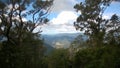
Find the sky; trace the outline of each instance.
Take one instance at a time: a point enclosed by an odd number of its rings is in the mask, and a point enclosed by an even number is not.
[[[73,22],[76,20],[80,13],[77,13],[73,7],[74,7],[74,5],[78,3],[84,1],[82,0],[54,0],[54,2],[51,8],[51,11],[48,17],[50,20],[48,23],[41,26],[39,27],[41,27],[43,32],[41,33],[44,34],[51,34],[66,33],[76,33],[81,31],[76,31],[75,27],[73,26]],[[103,17],[107,19],[109,19],[113,14],[117,14],[120,15],[120,2],[114,2],[112,3],[111,3],[110,7],[108,7],[104,13],[104,16]]]

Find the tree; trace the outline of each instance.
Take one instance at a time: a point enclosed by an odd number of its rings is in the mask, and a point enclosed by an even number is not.
[[[64,49],[60,48],[62,49],[57,49],[53,51],[48,55],[47,54],[47,58],[46,56],[44,60],[47,61],[44,63],[48,63],[43,67],[47,68],[71,68],[71,62],[70,62],[67,49]],[[47,67],[45,67],[45,66],[46,66]]]
[[[2,5],[0,9],[1,13],[0,11],[0,20],[1,18],[0,29],[1,35],[4,35],[8,40],[9,41],[13,43],[13,44],[18,43],[20,46],[22,39],[23,36],[24,38],[23,33],[26,32],[33,32],[34,29],[41,24],[42,24],[48,21],[48,19],[46,17],[47,14],[49,9],[51,8],[48,6],[52,5],[53,0],[52,2],[52,0],[47,1],[49,0],[44,1],[40,0],[33,0],[35,1],[31,0],[1,0],[1,4],[0,5]],[[27,21],[24,21],[24,19],[27,19]],[[15,39],[12,38],[17,38],[16,42]],[[27,17],[31,17],[30,19]],[[40,29],[40,31],[38,33],[42,31]]]
[[[41,30],[35,33],[33,32],[35,28],[39,27],[38,26],[43,24],[47,22],[49,20],[46,17],[51,5],[52,5],[53,1],[54,0],[0,0],[0,36],[2,36],[7,39],[1,43],[0,47],[0,67],[5,68],[39,68],[40,66],[41,60],[44,53],[44,48],[42,40],[40,38],[40,34]]]
[[[120,17],[115,14],[111,17],[111,18],[107,26],[110,27],[107,29],[109,29],[106,35],[106,42],[110,45],[119,45],[120,43]]]
[[[113,46],[109,47],[111,46],[103,46],[105,47],[93,48],[88,48],[80,50],[77,52],[75,54],[73,61],[73,68],[119,68],[120,64],[119,61],[120,63],[120,59],[117,57],[120,57],[120,54],[119,56],[120,51],[118,47]]]
[[[108,68],[108,67],[111,68],[119,67],[120,65],[119,63],[120,61],[117,57],[119,57],[118,53],[120,52],[119,48],[120,42],[120,18],[117,14],[111,15],[113,16],[109,19],[103,19],[103,15],[104,11],[108,6],[109,8],[110,3],[116,0],[85,0],[85,2],[81,2],[81,3],[75,5],[74,7],[76,10],[81,12],[81,13],[74,24],[76,28],[77,29],[83,31],[84,31],[85,34],[89,36],[89,37],[86,43],[88,44],[86,45],[92,45],[93,47],[88,47],[84,49],[78,50],[75,54],[73,60],[73,68],[75,67],[76,68]],[[100,45],[110,45],[108,46],[102,46]],[[101,46],[101,47],[96,47],[97,46]],[[95,48],[93,48],[94,46]]]
[[[87,36],[88,34],[89,38],[88,42],[90,42],[90,46],[92,42],[92,46],[101,45],[103,44],[105,36],[107,32],[110,24],[110,20],[104,19],[103,18],[103,14],[105,10],[110,4],[113,0],[95,0],[97,1],[93,0],[85,0],[85,2],[81,2],[81,3],[75,5],[74,7],[76,10],[81,12],[81,13],[77,19],[75,23],[74,21],[74,26],[81,31],[84,31]],[[116,26],[110,26],[113,28]],[[114,24],[112,21],[111,23]]]

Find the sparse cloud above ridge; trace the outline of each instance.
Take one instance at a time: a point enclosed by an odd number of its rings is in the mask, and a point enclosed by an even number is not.
[[[54,12],[59,13],[63,11],[74,11],[73,5],[74,6],[77,2],[77,0],[54,0],[54,1],[51,11]]]
[[[76,19],[77,18],[77,14],[73,13],[75,12],[69,11],[61,11],[63,12],[59,13],[57,17],[52,19],[50,22],[51,23],[46,24],[42,27],[43,31],[43,33],[51,33],[49,32],[54,33],[72,33],[77,32],[73,25],[73,23]]]
[[[46,34],[47,32],[47,34],[62,33],[74,33],[79,31],[76,31],[75,26],[74,28],[73,23],[77,18],[80,13],[77,13],[73,7],[75,4],[80,2],[84,0],[55,0],[51,10],[52,14],[56,13],[58,15],[54,16],[55,15],[51,16],[50,21],[49,23],[42,26],[42,30],[43,30],[42,34]],[[115,1],[111,3],[110,8],[109,6],[103,15],[103,18],[106,19],[110,19],[113,14],[118,14],[119,11],[118,10],[120,6],[120,2],[117,2],[120,0],[116,1]]]

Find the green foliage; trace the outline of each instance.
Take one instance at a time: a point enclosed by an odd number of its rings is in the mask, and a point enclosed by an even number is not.
[[[81,15],[77,18],[77,22],[74,23],[76,29],[80,29],[81,31],[85,30],[85,34],[89,36],[89,40],[85,41],[80,41],[83,40],[81,36],[77,37],[75,41],[72,43],[76,46],[72,46],[73,50],[70,49],[72,48],[64,49],[57,49],[47,55],[44,55],[45,49],[43,45],[43,41],[40,39],[40,35],[38,34],[42,31],[41,30],[36,33],[33,33],[33,30],[42,23],[42,24],[47,22],[46,15],[47,14],[49,9],[53,2],[53,0],[8,0],[5,2],[1,0],[0,3],[0,21],[1,19],[0,26],[0,36],[4,36],[7,40],[0,42],[0,68],[119,68],[120,66],[120,48],[119,44],[120,46],[120,20],[119,16],[115,15],[112,16],[111,19],[107,20],[102,18],[102,15],[107,6],[108,7],[112,0],[85,0],[84,4],[83,2],[74,6],[74,8],[78,10],[76,11],[81,11]],[[23,17],[24,18],[30,17],[29,16],[33,17],[31,19],[27,21],[23,21]],[[33,8],[27,11],[26,12],[28,6],[30,6]],[[87,45],[90,45],[95,47],[93,47],[87,47]],[[82,45],[86,48],[81,48],[80,45]],[[112,28],[114,29],[109,30],[107,29]],[[95,46],[100,46],[98,47]]]
[[[111,35],[113,35],[117,33],[117,35],[120,35],[119,32],[119,27],[120,23],[119,25],[120,21],[118,20],[120,20],[118,16],[117,15],[113,15],[111,18],[112,19],[103,19],[103,14],[105,10],[110,4],[113,1],[111,0],[95,0],[97,1],[93,0],[85,0],[85,2],[81,2],[81,3],[75,5],[74,7],[76,10],[81,12],[81,13],[74,24],[75,27],[81,31],[85,31],[85,34],[89,36],[89,44],[93,43],[92,44],[91,46],[99,46],[103,45],[106,40],[106,38],[108,39],[107,35],[108,36],[110,34],[112,33],[110,32],[115,32]],[[114,29],[109,29],[112,28]]]
[[[42,65],[42,59],[44,55],[45,47],[43,46],[43,42],[40,38],[40,34],[41,30],[35,33],[33,33],[34,29],[38,26],[42,24],[47,22],[49,20],[46,18],[46,14],[47,14],[49,10],[51,5],[52,5],[53,0],[45,0],[47,1],[39,0],[0,0],[0,32],[0,36],[2,36],[8,40],[1,41],[0,44],[0,68],[40,68]],[[28,11],[28,9],[30,6],[31,8]],[[24,19],[27,19],[27,21],[24,21]],[[30,19],[27,17],[31,17]]]
[[[5,8],[5,4],[1,1],[0,2],[0,7],[1,5],[0,9],[1,9]]]
[[[42,40],[38,39],[39,38],[34,38],[34,35],[31,35],[31,33],[27,33],[29,34],[25,34],[29,36],[25,37],[24,41],[23,39],[24,42],[22,42],[21,46],[17,45],[14,45],[8,42],[4,42],[2,43],[2,47],[0,51],[0,67],[7,68],[37,68],[41,67],[42,62],[42,58],[44,54],[45,50],[44,52],[45,48],[43,46]]]
[[[108,28],[111,30],[108,31],[106,38],[107,43],[110,45],[112,44],[113,45],[119,45],[120,43],[120,17],[115,14],[111,17],[109,24],[110,25],[106,25],[110,27]],[[110,29],[111,28],[112,28],[114,29]],[[113,27],[113,26],[114,26],[115,27]]]
[[[45,56],[45,60],[47,64],[46,65],[47,67],[45,68],[70,68],[71,64],[70,60],[69,59],[68,51],[65,49],[57,49],[55,50],[50,54],[46,57]]]
[[[72,59],[70,53],[68,50],[69,49],[59,49],[55,50],[50,54],[46,56],[41,60],[43,60],[42,67],[43,68],[119,68],[120,66],[120,54],[119,56],[120,51],[118,46],[115,46],[112,45],[110,46],[99,47],[93,48],[80,49],[75,52],[74,51],[75,55],[72,56]]]
[[[74,7],[76,10],[81,12],[81,13],[74,24],[77,30],[78,28],[81,31],[85,31],[85,35],[88,35],[89,37],[89,39],[82,45],[90,45],[90,47],[82,48],[83,49],[79,48],[81,47],[74,49],[75,54],[73,58],[73,68],[119,68],[120,64],[120,58],[119,60],[120,54],[119,56],[120,50],[119,51],[120,39],[120,17],[115,14],[110,18],[112,19],[103,19],[103,14],[106,8],[107,7],[109,6],[112,1],[113,0],[85,0],[85,2],[81,2],[81,3],[75,5]],[[80,43],[79,45],[81,45]]]
[[[88,38],[88,36],[87,36],[83,34],[84,35],[78,35],[71,44],[70,48],[74,49],[81,48],[82,49],[88,47],[87,44],[87,42],[86,42]]]
[[[74,63],[73,61],[74,68],[119,68],[120,64],[119,65],[120,60],[120,58],[119,60],[120,54],[119,56],[120,51],[118,47],[102,47],[100,48],[89,48],[81,50],[79,50],[76,54],[74,58]]]

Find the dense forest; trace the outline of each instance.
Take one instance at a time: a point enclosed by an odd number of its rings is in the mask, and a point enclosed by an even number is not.
[[[120,68],[120,20],[120,16],[117,14],[112,15],[110,19],[105,19],[103,18],[104,12],[105,11],[107,7],[109,7],[112,2],[117,1],[119,2],[119,0],[83,0],[85,1],[79,3],[72,7],[76,10],[76,12],[81,12],[77,18],[73,25],[76,29],[77,30],[82,31],[85,33],[82,35],[78,35],[68,48],[61,48],[55,49],[55,48],[50,52],[46,53],[47,49],[44,45],[44,40],[45,39],[41,38],[41,34],[42,30],[40,28],[38,32],[34,32],[34,28],[35,29],[39,26],[45,24],[49,21],[47,17],[51,8],[53,4],[54,0],[0,0],[0,68]],[[87,38],[85,41],[82,36],[86,36]]]

